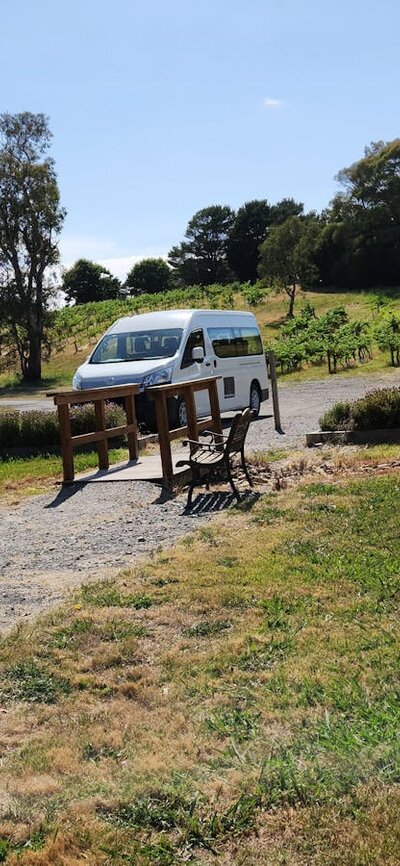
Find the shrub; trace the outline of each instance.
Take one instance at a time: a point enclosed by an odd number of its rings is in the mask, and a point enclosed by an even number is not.
[[[351,408],[348,402],[338,402],[319,419],[321,430],[338,430],[349,429],[350,425],[350,416]]]
[[[59,427],[57,413],[37,410],[22,412],[12,410],[0,414],[0,449],[6,450],[16,447],[20,447],[45,449],[59,445]],[[73,436],[95,431],[95,412],[92,404],[71,408],[71,427]],[[106,407],[106,426],[110,428],[124,425],[127,421],[123,408],[110,402]]]
[[[20,417],[18,412],[14,410],[0,413],[0,449],[2,449],[13,446],[18,446],[20,443]]]
[[[375,390],[352,403],[337,403],[321,417],[319,422],[322,430],[363,430],[400,427],[400,389],[391,388]]]
[[[351,411],[353,423],[353,429],[358,430],[366,430],[376,428],[387,428],[400,427],[400,389],[391,388],[376,390],[369,393],[355,402],[352,407]]]

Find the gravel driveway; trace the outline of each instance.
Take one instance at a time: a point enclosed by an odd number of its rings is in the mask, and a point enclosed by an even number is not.
[[[148,482],[114,482],[98,484],[77,485],[32,498],[13,508],[0,506],[0,630],[7,629],[24,617],[30,616],[57,604],[69,589],[90,578],[104,576],[133,563],[138,557],[166,546],[211,518],[214,513],[233,501],[229,494],[202,496],[203,510],[191,515],[185,514],[185,496],[164,502],[160,501],[160,488]],[[264,415],[251,425],[247,441],[247,450],[258,451],[279,447],[303,446],[305,433],[318,428],[318,417],[336,401],[356,398],[372,388],[400,384],[399,371],[391,371],[384,375],[369,377],[331,377],[320,381],[280,387],[280,400],[283,434],[276,433],[271,415]]]
[[[111,482],[72,486],[27,500],[11,510],[4,506],[0,506],[0,631],[8,628],[23,617],[34,614],[53,606],[62,599],[68,590],[91,578],[99,578],[115,572],[119,568],[131,566],[137,558],[172,544],[181,536],[195,529],[232,501],[230,494],[210,494],[201,500],[201,510],[189,514],[185,513],[186,495],[163,502],[160,487],[148,482]]]
[[[280,412],[283,434],[277,433],[274,428],[273,418],[264,416],[251,425],[247,440],[249,450],[264,450],[277,447],[287,448],[305,444],[305,433],[319,429],[319,417],[336,402],[356,399],[372,389],[394,386],[400,387],[400,370],[391,370],[386,373],[372,376],[342,377],[333,375],[328,378],[295,385],[282,385],[279,389]],[[272,413],[272,400],[267,404],[268,411]]]

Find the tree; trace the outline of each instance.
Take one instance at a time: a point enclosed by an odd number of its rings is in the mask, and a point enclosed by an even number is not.
[[[148,293],[159,293],[169,290],[171,283],[171,270],[167,263],[161,258],[147,258],[133,266],[129,272],[125,283],[126,287],[133,289],[131,294]]]
[[[23,379],[28,382],[41,378],[41,359],[45,314],[54,289],[48,273],[50,268],[58,263],[58,239],[66,213],[61,207],[53,160],[47,154],[52,136],[45,115],[26,112],[13,115],[6,113],[0,115],[0,286],[1,320],[9,341],[18,355]]]
[[[291,198],[284,198],[271,207],[271,225],[279,225],[286,221],[290,216],[299,216],[303,215],[304,207],[301,202],[297,202]]]
[[[259,272],[261,277],[270,279],[287,293],[289,300],[288,317],[293,316],[296,291],[299,285],[305,288],[312,286],[318,278],[318,270],[314,262],[315,252],[317,247],[321,229],[319,223],[315,219],[305,220],[293,215],[280,225],[271,228],[266,239],[261,247]]]
[[[173,247],[168,256],[170,266],[177,271],[180,281],[185,285],[196,282],[206,285],[221,282],[227,282],[230,276],[226,257],[228,240],[234,219],[234,213],[229,206],[214,205],[196,212],[189,222],[185,235],[186,240],[181,245]]]
[[[254,200],[244,204],[237,212],[229,237],[227,247],[227,259],[229,266],[240,281],[255,283],[258,278],[259,247],[265,239],[268,227],[271,223],[271,207],[266,200]]]
[[[333,200],[319,255],[321,274],[324,284],[357,287],[367,287],[385,285],[398,285],[400,281],[400,138],[389,142],[374,142],[365,149],[363,158],[338,173],[337,178],[343,189]]]
[[[118,298],[121,290],[121,285],[119,280],[110,273],[110,271],[101,265],[89,260],[79,258],[71,268],[64,273],[61,288],[65,294],[67,302],[74,302],[77,304],[82,304],[95,301],[99,301]]]

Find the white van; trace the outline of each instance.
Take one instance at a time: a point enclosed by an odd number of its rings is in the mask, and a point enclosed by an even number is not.
[[[145,387],[204,378],[214,375],[222,377],[218,382],[220,408],[223,412],[251,407],[258,416],[261,403],[269,396],[266,361],[259,329],[254,315],[248,312],[205,310],[170,310],[123,317],[113,324],[99,342],[85,363],[79,367],[73,379],[73,389],[86,389],[133,383],[140,384],[142,393],[137,402],[138,420],[148,421],[152,406],[145,398]],[[186,415],[183,397],[170,400],[169,410],[171,426],[186,426]],[[208,394],[207,390],[196,393],[196,405],[198,417],[207,416],[210,410]]]

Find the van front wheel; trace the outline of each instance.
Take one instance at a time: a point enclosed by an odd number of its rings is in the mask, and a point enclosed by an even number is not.
[[[179,397],[170,402],[172,403],[169,414],[170,429],[174,429],[187,426],[187,420],[186,407],[185,402],[183,397]]]
[[[250,395],[249,406],[253,413],[254,417],[258,417],[260,412],[261,404],[261,392],[258,383],[254,381],[251,385],[250,391]]]

